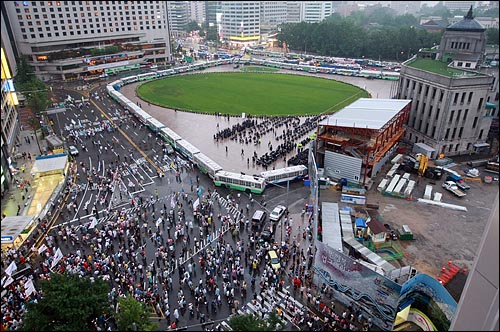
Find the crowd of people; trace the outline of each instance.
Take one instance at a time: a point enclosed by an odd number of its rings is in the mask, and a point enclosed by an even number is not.
[[[308,163],[298,156],[308,142],[312,139],[312,135],[308,135],[316,128],[318,122],[324,118],[324,115],[315,115],[317,116],[306,117],[304,121],[299,117],[266,117],[250,118],[236,124],[229,128],[220,129],[217,123],[217,132],[213,135],[215,142],[220,142],[226,140],[231,140],[244,145],[261,145],[263,140],[270,134],[271,138],[267,144],[268,151],[260,155],[255,150],[251,158],[247,156],[247,163],[249,166],[251,160],[253,166],[258,165],[266,169],[271,166],[278,160],[282,159],[286,164],[287,160],[287,155],[291,152],[296,151],[297,155],[291,157],[293,165],[297,165],[301,162]],[[242,149],[242,157],[244,157],[244,149]],[[307,138],[302,138],[307,134]]]

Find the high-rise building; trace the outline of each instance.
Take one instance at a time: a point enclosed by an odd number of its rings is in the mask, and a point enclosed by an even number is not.
[[[205,21],[206,8],[205,10],[206,1],[188,1],[189,17],[189,21],[195,21],[199,24],[203,24]]]
[[[1,193],[10,188],[10,184],[12,183],[12,175],[10,171],[10,158],[14,153],[15,145],[18,140],[20,128],[19,127],[18,112],[16,107],[18,103],[17,96],[14,86],[12,74],[6,54],[2,44],[1,53],[1,130]]]
[[[220,13],[221,9],[221,2],[219,1],[205,1],[205,17],[206,23],[208,27],[217,27],[217,13]]]
[[[320,22],[334,13],[333,1],[287,1],[287,22],[290,23],[306,22],[311,23],[316,23]]]
[[[458,1],[443,1],[443,5],[451,12],[456,11],[466,11],[471,7],[475,6],[476,5],[476,1],[464,1],[460,0]]]
[[[167,1],[167,8],[169,25],[169,29],[172,36],[177,37],[182,37],[186,36],[186,27],[190,19],[189,12],[189,6],[190,6],[188,1]]]
[[[231,44],[240,46],[254,44],[260,40],[260,1],[223,1],[221,4],[222,19],[221,20],[221,37],[222,39],[230,42]]]
[[[8,22],[8,34],[12,37],[17,53],[27,55],[36,75],[43,80],[63,80],[84,79],[138,67],[145,61],[163,63],[171,60],[171,55],[166,2],[162,1],[104,2],[46,1],[10,1],[3,4]]]
[[[412,143],[422,143],[430,147],[429,151],[433,151],[431,157],[436,158],[441,154],[452,156],[478,152],[489,145],[487,141],[493,113],[498,113],[498,109],[491,110],[490,106],[494,102],[491,97],[495,98],[498,105],[498,84],[494,85],[499,75],[494,76],[480,71],[485,47],[485,30],[473,18],[471,9],[461,22],[452,25],[447,28],[437,52],[429,58],[423,58],[420,54],[402,64],[397,97],[401,99],[409,99],[413,100],[405,137]]]
[[[398,15],[403,15],[407,14],[416,15],[420,10],[421,1],[391,1],[390,4],[390,8],[394,10],[397,14]]]
[[[260,9],[260,16],[261,32],[268,32],[276,29],[282,23],[286,22],[287,16],[287,3],[283,1],[262,1]]]

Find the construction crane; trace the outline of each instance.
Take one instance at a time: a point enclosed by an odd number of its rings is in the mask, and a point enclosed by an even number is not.
[[[425,177],[431,179],[439,179],[443,176],[443,171],[442,167],[433,167],[429,166],[429,158],[425,155],[421,154],[417,154],[416,156],[409,155],[405,157],[404,162],[400,165],[399,169],[401,169],[409,173],[416,173],[420,177]]]

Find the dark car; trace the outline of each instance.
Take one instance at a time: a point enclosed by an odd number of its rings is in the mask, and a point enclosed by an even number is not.
[[[264,224],[267,215],[265,211],[260,210],[256,210],[253,216],[252,217],[252,229],[255,230],[260,230]]]
[[[274,232],[275,230],[272,224],[273,223],[269,223],[267,224],[266,224],[262,231],[260,235],[261,239],[266,242],[274,242]]]

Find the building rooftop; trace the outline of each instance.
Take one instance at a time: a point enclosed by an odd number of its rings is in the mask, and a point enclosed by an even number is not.
[[[430,72],[436,74],[448,77],[460,78],[461,77],[472,77],[481,76],[482,74],[476,72],[468,71],[450,67],[448,67],[448,64],[437,60],[425,59],[421,58],[417,58],[403,63],[409,67],[410,67]]]
[[[472,5],[465,17],[464,15],[464,19],[460,21],[453,24],[446,28],[447,31],[484,31],[486,30],[479,22],[475,20],[472,14]]]
[[[360,98],[360,99],[340,110],[326,119],[321,121],[319,125],[325,125],[345,127],[363,128],[379,130],[395,116],[406,106],[411,102],[411,100],[393,99],[382,99]]]

